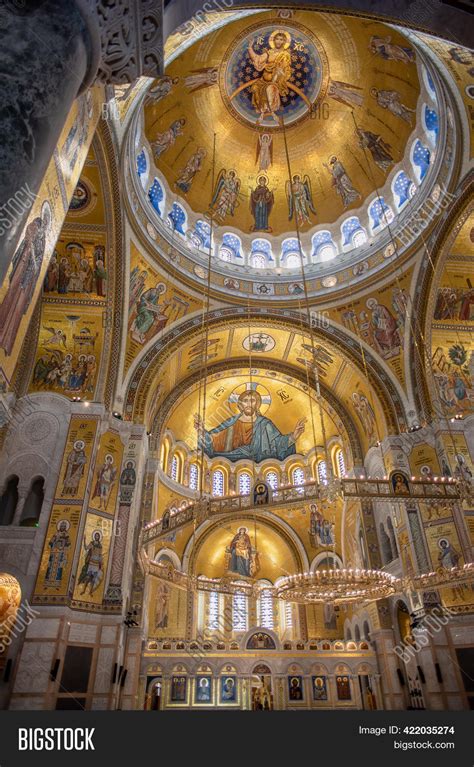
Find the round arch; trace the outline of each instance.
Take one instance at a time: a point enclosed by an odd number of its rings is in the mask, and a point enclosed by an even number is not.
[[[302,542],[290,525],[269,511],[260,511],[258,515],[258,520],[272,529],[276,534],[281,536],[292,553],[295,564],[295,568],[298,573],[308,571],[309,563],[305,548]],[[196,530],[195,535],[190,538],[185,548],[182,560],[182,568],[184,572],[191,573],[202,546],[205,541],[211,534],[222,526],[223,521],[229,522],[229,515],[227,514],[217,519],[205,520]],[[240,511],[236,519],[253,523],[256,517],[255,513],[249,514]]]
[[[178,351],[188,342],[198,340],[202,333],[200,317],[192,316],[180,323],[179,327],[164,333],[137,357],[128,372],[124,382],[124,419],[139,422],[144,420],[150,393],[159,370]],[[328,329],[319,328],[311,330],[306,319],[294,310],[269,307],[263,315],[253,310],[245,316],[245,322],[270,329],[283,330],[298,334],[304,333],[313,337],[315,343],[325,345],[354,370],[358,371],[362,383],[365,379],[364,373],[365,367],[360,347],[340,326],[332,323]],[[406,427],[405,403],[394,374],[389,374],[373,351],[367,346],[364,350],[365,360],[371,373],[370,383],[386,419],[386,428],[390,434],[399,431]],[[242,312],[232,307],[212,311],[208,315],[209,332],[219,332],[243,324]],[[305,368],[271,359],[271,365],[277,369],[280,364],[288,373],[288,367],[295,377],[300,376],[306,382]],[[229,365],[248,364],[248,357],[226,358]],[[322,384],[325,398],[329,394]]]

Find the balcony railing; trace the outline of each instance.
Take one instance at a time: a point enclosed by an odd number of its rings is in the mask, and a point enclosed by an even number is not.
[[[253,492],[249,495],[232,495],[221,497],[207,497],[195,502],[191,502],[173,512],[167,510],[160,519],[146,525],[142,532],[142,544],[147,545],[157,539],[168,536],[173,532],[195,521],[199,524],[205,520],[219,515],[236,514],[253,510],[257,511],[282,505],[311,503],[324,500],[328,487],[313,480],[300,485],[281,486],[275,489],[268,488],[268,499],[263,503],[260,497],[255,498]],[[373,499],[387,499],[405,502],[425,500],[429,502],[454,503],[460,501],[459,483],[443,479],[437,480],[410,480],[401,490],[395,491],[391,480],[356,478],[335,479],[335,490],[344,498]]]

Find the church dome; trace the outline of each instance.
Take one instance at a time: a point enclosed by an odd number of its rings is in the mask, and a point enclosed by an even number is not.
[[[312,11],[271,11],[239,15],[197,41],[183,45],[168,57],[166,75],[150,84],[136,116],[129,149],[135,204],[143,233],[158,256],[173,260],[173,268],[205,285],[211,257],[211,289],[237,299],[239,295],[263,296],[272,300],[294,299],[305,292],[301,263],[302,252],[307,293],[316,296],[346,288],[378,271],[403,254],[417,236],[406,223],[446,181],[451,167],[442,160],[452,144],[451,127],[439,115],[446,114],[444,88],[429,58],[414,36],[382,23]]]

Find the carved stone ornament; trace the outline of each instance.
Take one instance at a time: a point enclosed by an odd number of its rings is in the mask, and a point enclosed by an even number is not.
[[[95,81],[111,84],[129,83],[141,76],[158,77],[163,73],[163,8],[160,0],[98,0],[94,5],[98,20],[101,42],[101,58]]]

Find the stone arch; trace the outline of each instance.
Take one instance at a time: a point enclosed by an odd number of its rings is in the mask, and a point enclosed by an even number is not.
[[[182,345],[201,334],[201,318],[190,315],[178,327],[160,335],[159,340],[154,339],[134,361],[128,372],[124,382],[125,419],[143,420],[149,393],[152,389],[152,382],[158,370]],[[245,321],[263,326],[280,328],[299,333],[304,329],[304,333],[312,334],[316,342],[325,344],[349,362],[363,377],[365,368],[364,361],[359,344],[341,327],[333,323],[327,330],[319,328],[311,332],[306,318],[302,319],[299,313],[288,309],[269,308],[263,316],[253,309]],[[379,401],[387,423],[386,427],[389,433],[395,433],[406,426],[405,405],[400,389],[393,376],[379,359],[371,348],[367,346],[364,350],[364,356],[371,372],[370,383]],[[242,323],[242,312],[233,307],[211,311],[208,316],[208,327],[211,332],[226,327],[230,327],[235,323]],[[278,368],[278,364],[297,377],[301,372],[306,380],[304,370],[293,366],[272,361],[272,367]],[[229,366],[248,365],[248,357],[240,359],[232,358],[228,360]],[[326,388],[324,394],[325,398],[328,393]]]
[[[258,512],[258,519],[262,522],[268,524],[278,534],[282,536],[292,552],[295,560],[295,567],[297,567],[297,572],[303,572],[308,570],[309,564],[305,548],[302,542],[294,531],[286,522],[267,510],[263,512]],[[222,518],[229,519],[229,515],[227,514],[221,517],[206,520],[196,529],[195,533],[189,540],[185,548],[182,560],[182,566],[183,572],[192,572],[192,567],[193,563],[196,559],[202,545],[208,536],[222,525]],[[238,513],[238,520],[255,520],[255,512],[247,514],[243,511]]]

